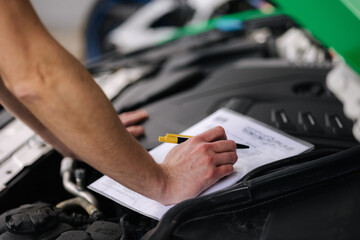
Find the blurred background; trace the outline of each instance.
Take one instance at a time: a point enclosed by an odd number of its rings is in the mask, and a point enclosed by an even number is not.
[[[81,61],[85,60],[85,55],[84,34],[88,15],[96,0],[75,0],[77,1],[69,0],[30,0],[44,24],[52,35],[69,51]]]

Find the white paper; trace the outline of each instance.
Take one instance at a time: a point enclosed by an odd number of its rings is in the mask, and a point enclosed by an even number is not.
[[[230,175],[222,179],[202,193],[201,195],[208,194],[230,186],[234,184],[242,178],[245,174],[258,167],[271,162],[282,159],[302,153],[311,149],[313,145],[290,136],[253,119],[233,111],[226,109],[220,109],[214,113],[183,132],[180,134],[189,135],[196,135],[201,133],[216,126],[220,126],[224,127],[228,138],[238,143],[250,146],[249,149],[237,149],[238,160],[234,166],[234,172]],[[90,185],[89,188],[113,200],[118,203],[152,218],[160,219],[165,212],[173,206],[165,206],[155,201],[141,195],[125,187],[106,176],[104,176]],[[162,162],[167,154],[176,144],[164,143],[149,152],[158,163]]]

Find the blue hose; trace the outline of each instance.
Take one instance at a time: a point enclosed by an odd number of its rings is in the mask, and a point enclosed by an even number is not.
[[[96,6],[90,16],[88,21],[85,35],[86,47],[86,57],[88,60],[96,58],[102,55],[101,47],[101,43],[99,37],[102,27],[102,25],[108,13],[113,7],[122,2],[126,3],[127,2],[134,2],[143,5],[151,1],[149,0],[105,0],[99,2],[94,6]]]

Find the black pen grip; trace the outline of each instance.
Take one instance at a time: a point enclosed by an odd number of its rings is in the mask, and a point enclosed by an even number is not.
[[[177,137],[178,141],[176,142],[179,144],[185,142],[187,139],[188,141],[188,138],[182,137]]]

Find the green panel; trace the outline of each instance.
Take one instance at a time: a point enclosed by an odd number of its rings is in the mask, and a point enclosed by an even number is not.
[[[189,25],[178,29],[174,32],[173,36],[164,42],[168,42],[185,36],[194,35],[205,32],[211,30],[215,28],[224,21],[231,22],[232,20],[241,22],[244,21],[255,19],[280,15],[283,13],[277,9],[272,8],[267,12],[262,11],[258,10],[251,10],[245,11],[238,13],[226,15],[219,17],[211,19],[208,21],[198,23]]]
[[[309,31],[318,40],[327,47],[334,49],[337,53],[341,55],[350,67],[351,67],[360,75],[360,0],[272,0],[280,10],[282,10],[296,21],[303,27]]]

